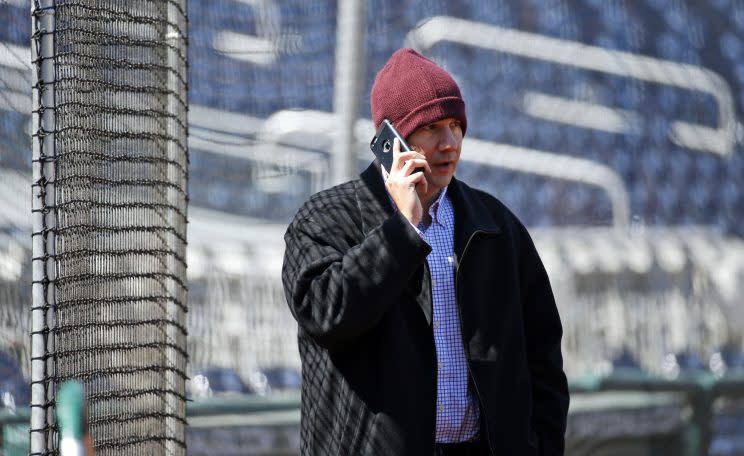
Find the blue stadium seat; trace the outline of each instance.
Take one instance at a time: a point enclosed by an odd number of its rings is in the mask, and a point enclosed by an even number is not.
[[[0,29],[0,42],[9,42],[17,45],[28,46],[31,34],[31,20],[28,6],[22,7],[10,3],[2,2],[0,5],[0,24],[4,24]]]
[[[476,18],[483,22],[501,26],[510,27],[514,26],[513,12],[508,2],[502,1],[493,1],[489,2],[475,1],[470,1],[469,8],[467,12],[467,17]]]
[[[733,182],[741,181],[740,147],[732,158],[721,158],[713,154],[684,148],[670,141],[670,126],[677,120],[714,127],[719,120],[716,100],[704,93],[569,67],[451,43],[439,43],[426,52],[454,72],[468,101],[471,137],[553,151],[599,161],[615,169],[628,185],[634,212],[660,223],[676,223],[687,220],[697,223],[727,223],[726,229],[744,233],[744,228],[736,228],[734,211],[742,208],[744,195]],[[534,0],[517,4],[504,1],[487,2],[472,0],[452,4],[435,0],[410,0],[403,9],[392,6],[391,0],[373,0],[369,5],[363,94],[369,93],[374,75],[393,50],[401,45],[407,32],[429,16],[450,15],[679,62],[700,63],[727,78],[738,106],[744,108],[744,63],[744,41],[740,38],[744,25],[731,10],[739,7],[728,0],[719,0],[680,7],[665,0],[645,0],[636,4],[582,0],[567,7],[545,0]],[[281,2],[282,28],[302,36],[302,47],[282,54],[275,65],[260,66],[216,54],[210,47],[215,28],[223,27],[248,33],[256,26],[254,7],[243,4],[240,20],[236,19],[234,2],[223,0],[207,3],[191,3],[191,102],[266,117],[278,109],[299,108],[332,111],[336,3],[330,0]],[[620,134],[536,119],[526,114],[521,104],[525,92],[534,92],[628,110],[638,115]],[[530,176],[508,177],[509,173],[468,171],[465,167],[457,172],[481,181],[486,186],[503,192],[504,187],[533,188],[546,206],[530,206],[532,198],[520,197],[510,189],[507,196],[530,220],[539,221],[542,209],[550,212],[555,201],[554,186]],[[607,197],[570,188],[565,195],[571,207],[589,218],[607,218]],[[689,200],[693,195],[673,190],[688,187],[692,179],[709,186],[707,179],[720,183],[694,196],[699,201],[721,201],[704,207]],[[361,116],[369,116],[369,104],[366,94],[359,103]],[[707,26],[725,10],[730,20],[719,20],[715,30]],[[293,200],[287,197],[282,204],[290,205]],[[558,219],[552,214],[543,223]]]

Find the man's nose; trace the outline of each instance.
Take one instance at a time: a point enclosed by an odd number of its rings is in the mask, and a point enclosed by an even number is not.
[[[454,133],[451,128],[444,128],[441,135],[440,140],[440,150],[447,150],[456,148],[457,144],[457,139]]]

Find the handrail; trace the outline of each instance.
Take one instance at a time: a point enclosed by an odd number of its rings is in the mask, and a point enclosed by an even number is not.
[[[568,180],[598,187],[606,191],[611,201],[613,225],[617,228],[625,228],[629,226],[631,212],[629,195],[622,178],[613,170],[607,166],[590,160],[509,145],[466,138],[463,142],[463,153],[462,160],[511,170],[526,173],[539,175],[556,179]]]
[[[719,123],[717,128],[681,121],[671,121],[670,132],[673,141],[682,146],[728,156],[733,152],[736,124],[734,101],[728,84],[722,77],[713,71],[702,67],[589,45],[574,41],[561,39],[449,16],[435,16],[408,33],[406,40],[408,44],[423,51],[445,41],[502,52],[508,54],[599,72],[611,74],[708,93],[717,100]]]

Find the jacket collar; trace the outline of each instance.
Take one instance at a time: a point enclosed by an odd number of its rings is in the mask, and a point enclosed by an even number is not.
[[[361,180],[357,182],[356,194],[359,207],[361,213],[362,229],[365,235],[381,224],[394,213],[394,208],[386,190],[378,162],[375,160],[360,176]]]
[[[468,241],[474,233],[481,231],[494,234],[500,231],[500,227],[491,215],[491,211],[483,204],[480,198],[472,188],[454,177],[448,187],[448,194],[452,202],[455,213],[455,251],[459,259]],[[363,223],[363,231],[365,235],[370,231],[384,222],[394,211],[382,178],[379,166],[376,160],[361,174],[357,189],[357,197]]]
[[[459,261],[470,238],[477,232],[483,232],[493,234],[500,232],[500,227],[491,215],[492,211],[483,203],[480,196],[476,194],[476,191],[466,184],[453,177],[452,181],[448,187],[448,194],[452,202],[455,214],[455,249],[456,257]]]

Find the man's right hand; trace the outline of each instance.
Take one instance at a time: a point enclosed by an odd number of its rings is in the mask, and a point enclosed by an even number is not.
[[[422,194],[426,194],[428,185],[425,174],[431,172],[430,167],[423,154],[415,151],[401,152],[399,140],[395,138],[393,145],[393,160],[391,169],[386,181],[386,188],[400,212],[415,226],[419,224],[423,215],[423,208],[417,190],[417,185],[423,186],[418,190]],[[425,168],[424,172],[412,172],[418,168]]]

